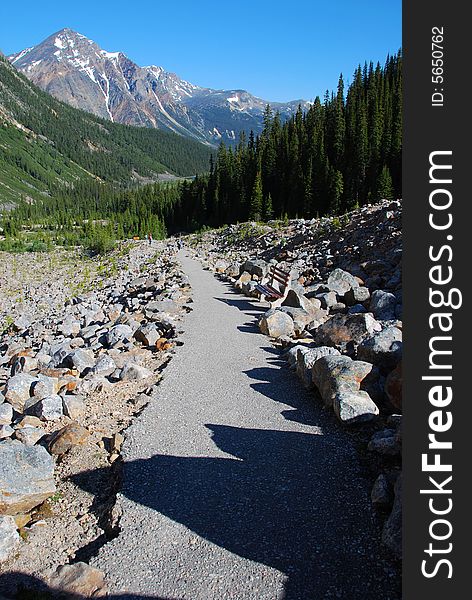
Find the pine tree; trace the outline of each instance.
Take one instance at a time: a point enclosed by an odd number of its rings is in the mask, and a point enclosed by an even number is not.
[[[263,211],[262,209],[263,216],[263,220],[266,222],[272,219],[274,215],[273,210],[272,198],[270,192],[265,196],[264,195],[263,204]]]
[[[260,169],[257,173],[252,192],[251,196],[250,205],[249,220],[256,221],[260,221],[262,217],[263,205],[263,196],[262,183],[261,172]]]
[[[376,198],[376,200],[386,199],[391,201],[394,197],[394,190],[390,173],[388,167],[384,165],[378,180]]]

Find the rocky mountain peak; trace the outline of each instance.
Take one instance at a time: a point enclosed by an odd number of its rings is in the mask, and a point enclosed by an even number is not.
[[[107,51],[85,36],[69,28],[65,28],[48,37],[39,44],[8,57],[12,64],[40,87],[62,101],[106,119],[125,124],[165,129],[212,144],[221,140],[234,141],[242,130],[260,132],[262,124],[262,117],[267,101],[257,98],[244,90],[216,90],[199,86],[182,79],[176,74],[155,65],[141,67],[120,51]],[[282,119],[291,116],[298,106],[299,100],[285,104],[271,103],[274,109],[281,113]]]

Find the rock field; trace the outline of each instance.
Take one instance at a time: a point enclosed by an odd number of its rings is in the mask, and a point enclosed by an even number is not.
[[[79,559],[85,560],[118,529],[119,516],[112,510],[120,476],[120,448],[124,438],[122,433],[134,417],[146,406],[163,369],[174,351],[182,317],[189,308],[191,289],[173,256],[174,247],[155,242],[152,248],[141,242],[126,242],[107,259],[84,259],[72,251],[59,251],[49,255],[2,255],[0,264],[0,594],[7,592],[2,587],[2,573],[15,572],[47,578],[60,566]],[[80,482],[81,473],[95,470],[102,474],[83,491]]]

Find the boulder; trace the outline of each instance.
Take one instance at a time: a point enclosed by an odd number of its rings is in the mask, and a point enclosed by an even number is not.
[[[355,277],[349,273],[339,268],[332,270],[329,276],[327,282],[327,286],[341,296],[344,296],[347,291],[354,287],[358,287],[359,284]]]
[[[375,290],[372,295],[369,308],[376,318],[382,320],[394,320],[396,317],[395,309],[396,305],[396,297],[391,293],[380,290]]]
[[[63,415],[63,404],[62,399],[59,395],[55,394],[42,399],[38,401],[29,408],[29,412],[44,421],[55,421],[60,419]]]
[[[13,408],[11,404],[7,403],[2,403],[4,404],[0,404],[0,425],[3,424],[9,425],[12,422],[13,418]]]
[[[394,492],[395,496],[392,510],[383,528],[382,535],[382,541],[390,550],[396,559],[401,559],[402,555],[402,475],[400,474],[394,486]]]
[[[37,378],[27,373],[20,373],[10,378],[7,382],[4,394],[5,396],[5,400],[13,406],[13,409],[19,413],[23,412],[25,404],[31,394],[33,383],[38,382]]]
[[[18,532],[16,523],[13,517],[9,515],[2,515],[0,518],[0,563],[6,561],[14,555],[21,542],[20,536]]]
[[[63,407],[63,411],[66,416],[74,420],[78,419],[85,415],[86,409],[86,405],[84,401],[82,396],[78,395],[66,395],[62,397]]]
[[[133,332],[130,326],[122,324],[118,324],[111,328],[105,335],[105,342],[108,347],[113,347],[125,341],[131,341],[133,336]]]
[[[337,314],[332,317],[315,329],[310,330],[316,343],[320,345],[337,347],[340,351],[351,351],[367,337],[380,330],[381,326],[373,317],[369,312],[365,314]]]
[[[52,457],[43,446],[27,446],[16,440],[5,440],[0,443],[0,514],[12,515],[27,512],[45,500],[56,491],[54,480],[54,462]]]
[[[105,596],[107,592],[104,573],[93,567],[83,562],[78,562],[72,564],[60,566],[56,571],[49,579],[49,586],[53,589],[56,594],[69,597],[79,597],[88,598]]]
[[[116,368],[116,364],[112,357],[104,353],[98,360],[94,366],[91,370],[92,374],[100,375],[106,377],[110,375],[114,372]]]
[[[53,434],[50,439],[48,445],[49,452],[54,455],[60,456],[64,454],[74,446],[86,444],[90,437],[90,433],[86,428],[75,422],[70,423]]]
[[[237,278],[239,275],[239,264],[235,263],[231,263],[225,270],[225,274],[229,276],[230,277]]]
[[[365,391],[360,390],[356,392],[346,391],[337,392],[333,400],[333,409],[335,414],[343,423],[348,424],[362,423],[370,421],[379,414],[379,410],[377,406]]]
[[[146,346],[155,346],[157,340],[161,337],[161,333],[155,324],[149,323],[138,328],[134,335],[135,339],[140,342]]]
[[[145,379],[153,375],[153,372],[145,367],[132,362],[125,365],[122,369],[119,376],[120,380],[125,381],[136,381],[140,380]]]
[[[336,395],[342,392],[350,392],[355,393],[359,391],[363,381],[371,372],[373,368],[372,364],[360,361],[354,361],[350,357],[337,354],[324,355],[316,361],[312,369],[312,379],[313,383],[317,388],[326,406],[332,407]]]
[[[372,363],[385,371],[391,370],[399,363],[402,353],[402,331],[394,326],[389,326],[381,331],[369,336],[360,343],[357,349],[357,354],[358,358]]]
[[[383,508],[387,507],[392,505],[393,499],[393,490],[391,485],[384,473],[379,475],[374,483],[371,493],[371,501],[376,507]]]
[[[269,271],[269,266],[264,260],[255,259],[251,260],[247,260],[240,268],[240,275],[245,271],[252,275],[256,275],[259,279],[263,278]]]
[[[66,357],[65,362],[68,366],[77,370],[81,374],[85,371],[94,367],[95,363],[95,359],[91,353],[81,349],[76,349]]]
[[[289,290],[286,297],[282,303],[281,307],[291,307],[297,309],[302,309],[309,314],[314,310],[320,308],[321,303],[313,299],[313,300],[306,298],[303,292],[303,288],[300,286],[298,286]]]
[[[145,310],[145,314],[147,318],[149,313],[165,313],[168,315],[178,315],[181,311],[181,305],[174,301],[170,299],[165,298],[160,300],[150,302],[146,305]]]
[[[346,292],[344,296],[344,300],[348,306],[353,306],[357,304],[362,304],[370,299],[370,293],[368,288],[363,286],[359,286],[357,287],[352,287]]]
[[[68,317],[58,325],[58,331],[66,337],[70,337],[78,335],[81,329],[81,322],[70,317]]]
[[[307,347],[300,344],[292,347],[286,352],[284,356],[286,359],[291,369],[295,369],[297,366],[298,352],[303,353],[308,352],[310,348]]]
[[[26,330],[27,329],[31,326],[31,318],[27,315],[23,314],[21,315],[16,317],[13,322],[12,327],[13,330],[17,332],[21,332]]]
[[[15,429],[15,438],[24,444],[28,446],[34,446],[38,441],[44,437],[45,433],[43,429],[37,427],[31,426],[27,426],[25,427],[19,427]]]
[[[399,455],[401,451],[401,445],[397,437],[397,431],[392,429],[384,429],[374,434],[371,439],[368,445],[368,450],[374,452],[384,455],[393,456]]]
[[[297,360],[296,367],[298,376],[300,377],[305,387],[310,388],[314,386],[313,379],[312,370],[317,360],[318,360],[324,356],[333,355],[340,355],[339,351],[334,348],[325,346],[308,349],[305,348],[301,351],[297,353]]]
[[[294,333],[294,323],[292,318],[286,313],[275,309],[271,309],[263,314],[258,323],[260,331],[265,335],[274,338],[279,338],[285,336],[292,336]]]
[[[252,277],[250,273],[246,271],[244,271],[244,272],[240,274],[239,278],[236,280],[235,285],[236,288],[242,290],[243,286],[250,281],[251,281]]]
[[[54,394],[57,394],[59,390],[59,379],[55,377],[51,377],[40,373],[37,377],[37,382],[33,384],[32,390],[32,394],[34,398],[38,399],[38,400]]]
[[[6,424],[0,424],[0,440],[3,439],[9,438],[13,435],[14,431],[14,430],[10,425]]]
[[[67,356],[69,355],[72,349],[70,344],[70,340],[66,339],[65,341],[53,345],[50,352],[51,358],[49,365],[52,368],[56,368],[62,365]]]
[[[337,294],[333,290],[328,292],[324,292],[317,295],[316,297],[320,302],[322,308],[328,310],[337,303]]]

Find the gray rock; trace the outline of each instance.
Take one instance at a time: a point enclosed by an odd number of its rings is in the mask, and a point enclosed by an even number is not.
[[[335,414],[343,423],[348,424],[362,423],[370,421],[375,418],[379,414],[379,410],[377,406],[365,391],[360,390],[356,392],[346,391],[338,392],[333,399],[333,409]]]
[[[298,286],[289,290],[286,297],[282,303],[281,307],[291,307],[297,309],[302,309],[309,314],[313,310],[320,307],[313,303],[313,301],[305,297],[303,293],[303,288],[300,286]]]
[[[4,392],[6,401],[10,403],[17,412],[21,413],[23,411],[26,400],[30,397],[32,385],[37,381],[37,378],[27,373],[20,373],[10,378],[8,381]]]
[[[361,304],[357,304],[350,306],[348,310],[348,314],[362,314],[367,312],[367,309]]]
[[[161,336],[161,334],[155,324],[150,323],[140,327],[134,334],[135,339],[140,342],[146,346],[155,346],[156,343]]]
[[[324,309],[328,309],[328,310],[337,303],[337,296],[336,292],[332,291],[321,293],[316,296],[316,297],[320,302],[322,308]]]
[[[97,333],[101,328],[101,327],[102,326],[95,324],[84,327],[80,331],[80,335],[85,341],[90,340],[95,337]]]
[[[357,349],[357,354],[358,358],[372,363],[378,366],[379,368],[387,371],[393,369],[398,364],[401,359],[402,353],[402,331],[394,326],[390,326],[380,332],[368,337],[360,343]]]
[[[296,367],[298,376],[300,377],[305,387],[310,388],[314,386],[313,379],[312,370],[316,362],[317,361],[324,356],[333,355],[340,355],[339,351],[334,348],[325,346],[309,349],[305,351],[301,351],[297,353],[297,363]]]
[[[6,424],[0,424],[0,440],[3,439],[9,438],[13,435],[14,431],[14,430],[10,425]]]
[[[398,560],[402,557],[402,475],[400,474],[395,484],[394,490],[395,496],[392,510],[390,515],[385,523],[382,534],[382,541],[390,550]]]
[[[35,403],[29,408],[29,412],[44,421],[55,421],[60,419],[63,415],[63,404],[61,396],[55,394],[42,399]]]
[[[359,391],[362,382],[371,372],[373,368],[372,364],[360,361],[355,361],[347,356],[332,354],[319,358],[314,364],[312,371],[312,379],[313,383],[317,388],[326,406],[332,407],[335,396],[342,392],[355,393]]]
[[[352,350],[367,337],[380,330],[381,326],[373,317],[369,312],[365,314],[356,314],[352,315],[338,314],[333,316],[314,330],[310,330],[317,344],[335,347],[342,351]]]
[[[61,366],[63,362],[71,351],[70,340],[66,338],[66,340],[51,347],[50,356],[51,354],[51,360],[49,364],[50,367],[55,368]]]
[[[75,336],[80,333],[81,326],[80,321],[74,319],[70,317],[68,317],[58,325],[58,331],[66,337],[70,337]]]
[[[7,403],[4,403],[0,404],[0,424],[4,424],[8,425],[12,422],[13,418],[13,408],[11,404]]]
[[[358,281],[350,273],[338,268],[333,270],[330,274],[328,278],[327,284],[329,288],[337,293],[342,296],[349,290],[354,287],[358,287],[359,285]]]
[[[163,299],[147,303],[145,310],[145,314],[148,318],[148,313],[159,312],[165,313],[169,315],[178,315],[181,311],[181,305],[170,299]]]
[[[395,318],[396,297],[392,294],[381,290],[375,290],[372,295],[369,309],[377,319],[386,320],[394,320]]]
[[[45,431],[40,428],[32,426],[26,426],[24,427],[20,427],[15,430],[15,438],[24,444],[28,446],[34,446],[39,440],[45,436]]]
[[[260,330],[263,334],[273,338],[279,338],[283,336],[290,336],[294,334],[294,323],[291,317],[287,313],[274,309],[270,309],[260,318],[258,323]]]
[[[95,365],[95,359],[91,353],[81,349],[76,349],[66,357],[65,362],[67,366],[77,369],[81,375],[85,371],[94,367]]]
[[[370,298],[370,293],[368,288],[363,286],[359,286],[357,287],[353,287],[346,292],[344,296],[344,300],[348,306],[352,306],[357,304],[361,304],[368,301]]]
[[[122,343],[125,341],[131,341],[133,336],[133,332],[131,327],[127,325],[120,324],[113,327],[110,331],[105,334],[105,340],[108,347],[113,347],[120,343]]]
[[[371,500],[374,505],[380,508],[384,508],[392,505],[393,499],[393,490],[391,485],[386,476],[383,473],[379,475],[374,483],[371,493]]]
[[[399,455],[401,450],[401,446],[397,438],[397,430],[387,429],[375,433],[372,437],[368,445],[368,450],[374,452],[384,455],[393,456]]]
[[[31,326],[31,318],[27,315],[23,314],[15,318],[15,319],[12,326],[14,331],[19,332],[25,331],[27,329]]]
[[[0,563],[6,561],[14,555],[21,541],[14,518],[8,515],[2,515],[0,518]]]
[[[74,420],[78,420],[81,417],[85,415],[86,409],[86,405],[84,401],[82,396],[78,395],[66,395],[62,397],[63,407],[63,411],[66,416]]]
[[[33,397],[39,400],[46,397],[57,393],[59,389],[59,379],[54,377],[50,377],[43,374],[38,374],[37,378],[38,380],[35,384],[34,382],[32,389]]]
[[[286,352],[285,357],[291,369],[295,369],[297,365],[298,356],[298,352],[303,353],[308,352],[309,348],[300,344],[292,347]]]
[[[116,364],[112,357],[104,353],[98,360],[92,369],[92,373],[106,377],[110,375],[114,372],[116,368]]]
[[[145,379],[153,375],[153,372],[146,368],[142,366],[135,363],[127,363],[123,368],[120,373],[120,380],[127,381],[133,381]]]
[[[269,265],[265,261],[257,259],[252,260],[247,260],[240,268],[240,275],[245,271],[260,278],[264,277],[268,273]]]
[[[27,512],[45,500],[56,491],[54,480],[54,462],[52,457],[43,446],[27,446],[16,440],[5,440],[0,443],[0,513],[10,515]]]

